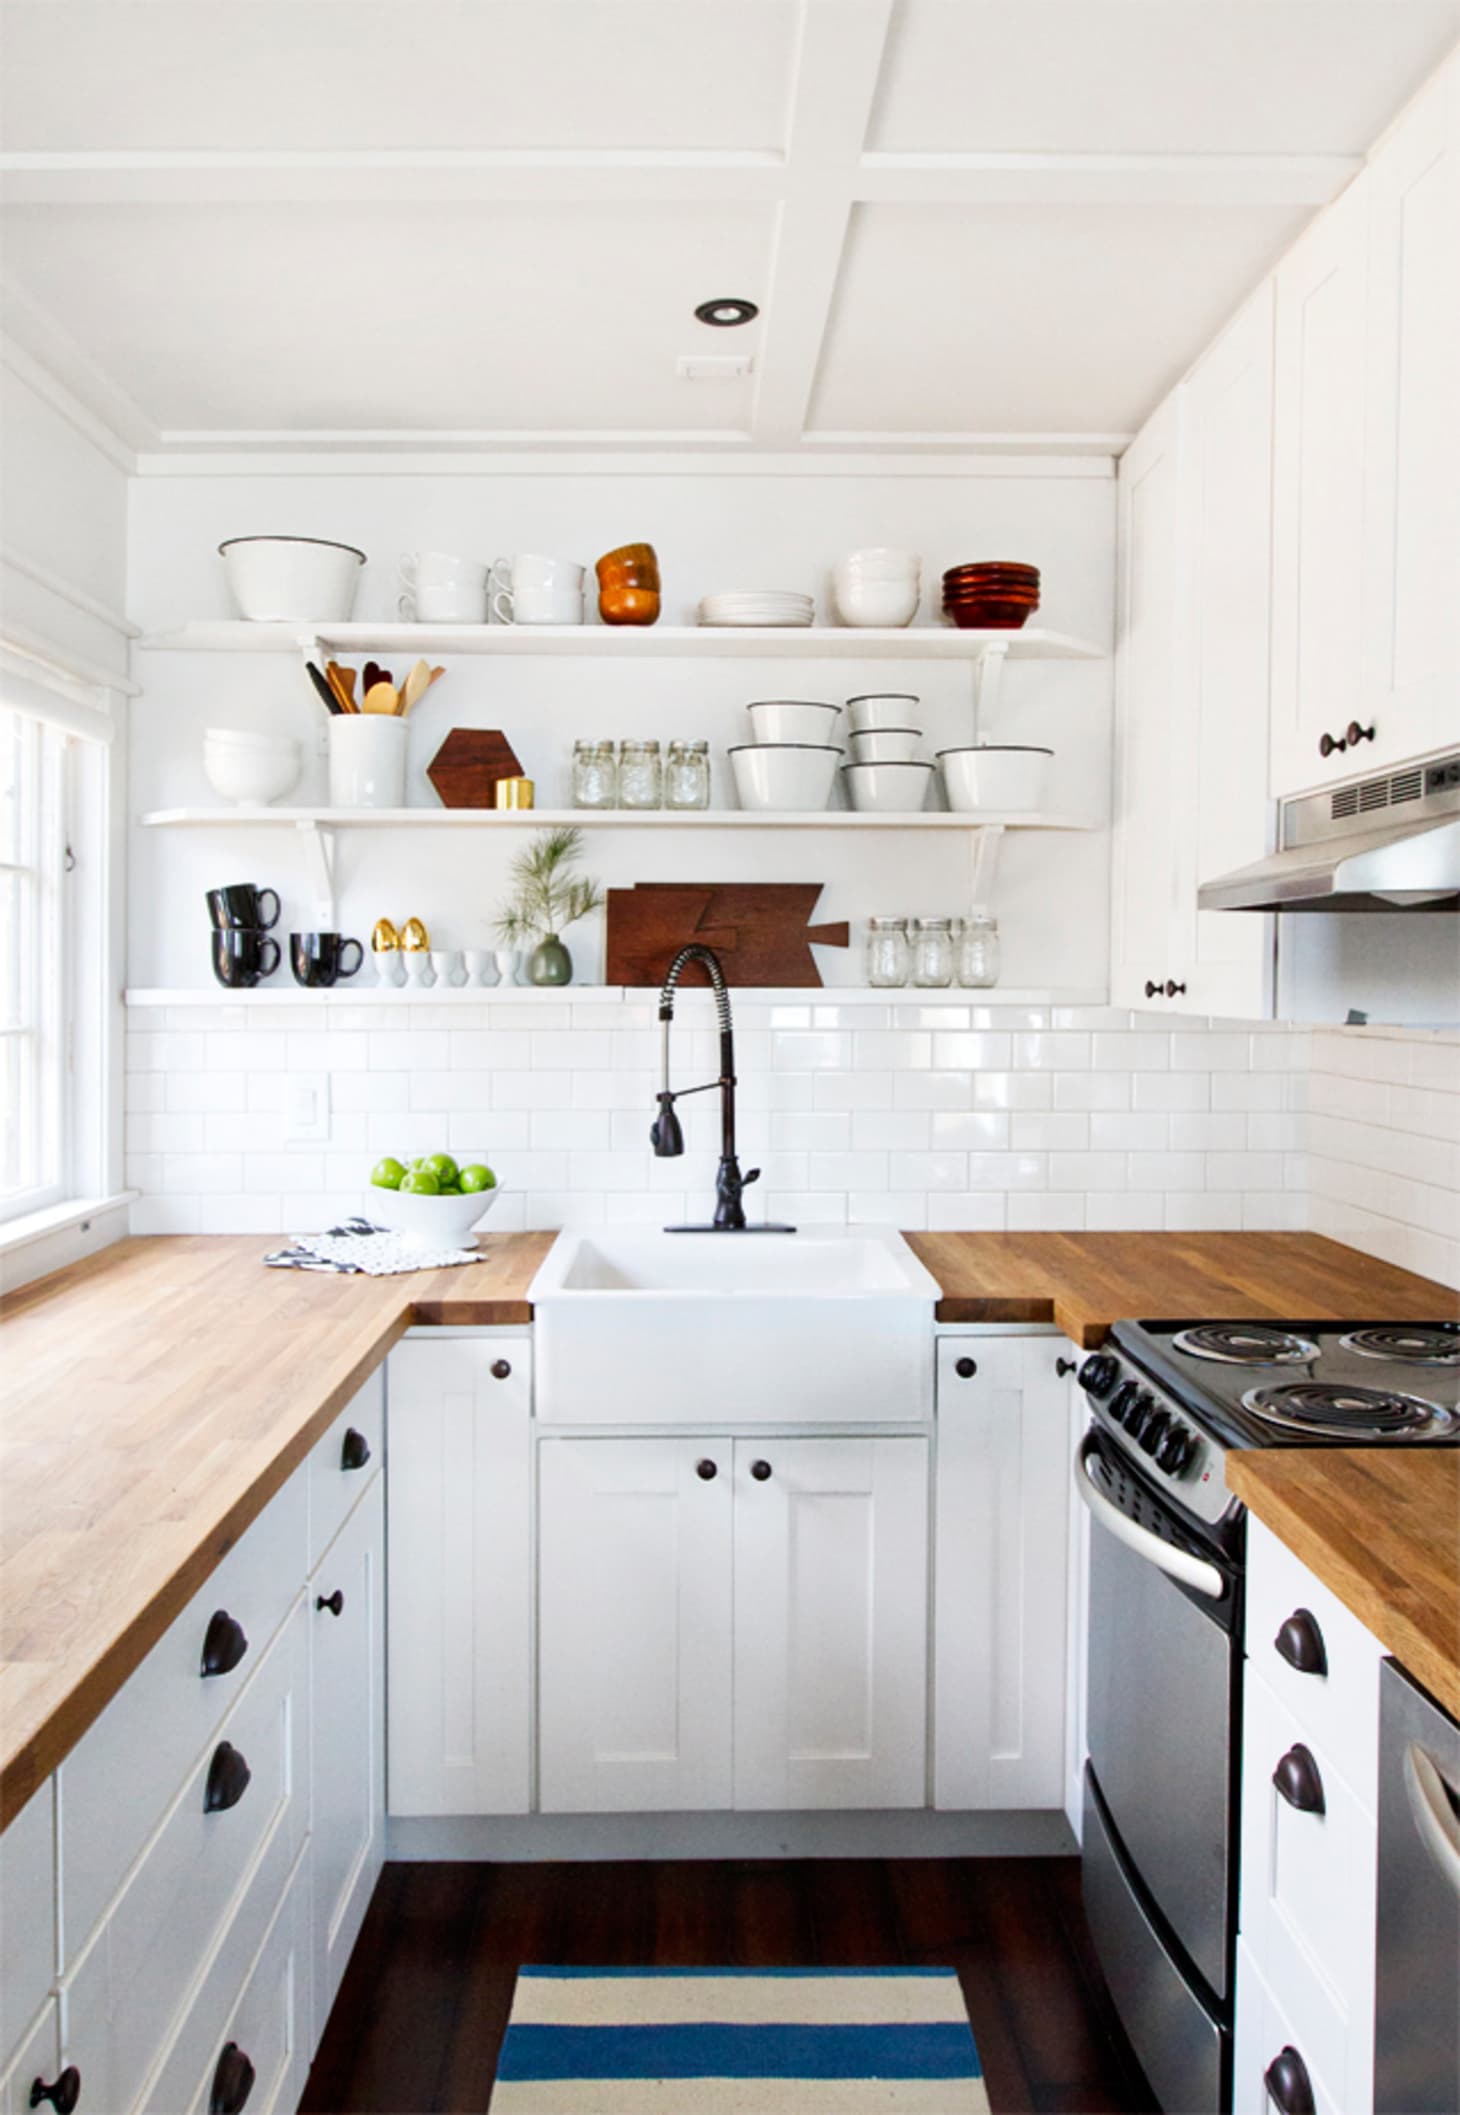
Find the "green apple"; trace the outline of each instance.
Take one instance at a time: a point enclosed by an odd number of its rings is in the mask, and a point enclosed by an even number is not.
[[[370,1177],[372,1185],[393,1190],[400,1188],[408,1172],[405,1166],[397,1159],[391,1156],[387,1156],[378,1161]]]
[[[440,1194],[440,1184],[434,1171],[428,1168],[414,1168],[404,1176],[400,1186],[403,1193],[434,1196]]]
[[[443,1188],[456,1182],[458,1175],[457,1163],[452,1156],[443,1151],[426,1157],[420,1165],[434,1173]]]
[[[484,1164],[474,1163],[462,1167],[460,1171],[460,1186],[463,1194],[474,1194],[495,1188],[497,1179],[492,1170]]]

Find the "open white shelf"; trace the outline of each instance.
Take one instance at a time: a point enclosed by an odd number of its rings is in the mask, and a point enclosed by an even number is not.
[[[1091,830],[1097,826],[1089,819],[1065,813],[1016,811],[871,813],[842,810],[790,811],[697,810],[693,811],[551,808],[520,810],[403,808],[370,810],[321,807],[214,807],[163,808],[139,817],[143,828],[293,828],[304,832],[367,829],[487,830],[578,825],[588,831],[606,829],[865,830]]]
[[[625,658],[878,659],[976,662],[991,656],[1011,660],[1096,660],[1105,658],[1105,649],[1069,635],[1039,627],[1017,630],[959,630],[928,625],[896,629],[863,629],[823,626],[800,628],[730,628],[686,626],[618,627],[595,624],[559,627],[498,624],[433,625],[361,621],[319,625],[219,620],[197,622],[139,639],[140,649],[177,652],[265,652],[430,656],[448,654]]]
[[[563,987],[500,986],[415,989],[377,986],[368,975],[325,990],[294,988],[282,970],[276,983],[238,992],[220,986],[129,989],[124,996],[128,1008],[239,1007],[315,1007],[437,1005],[466,1006],[558,1003],[619,1005],[650,1002],[657,996],[657,986],[625,987],[574,983]],[[1017,988],[1013,987],[920,989],[910,985],[889,990],[853,984],[797,987],[732,987],[734,1003],[788,1006],[902,1006],[1027,1008],[1057,1006],[1104,1006],[1108,1001],[1104,989]],[[712,1003],[712,993],[700,987],[681,988],[677,1004],[683,1007]]]

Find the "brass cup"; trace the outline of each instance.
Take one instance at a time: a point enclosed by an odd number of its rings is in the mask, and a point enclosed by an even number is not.
[[[535,785],[533,779],[523,776],[500,778],[494,786],[494,805],[499,810],[531,810],[535,804]]]

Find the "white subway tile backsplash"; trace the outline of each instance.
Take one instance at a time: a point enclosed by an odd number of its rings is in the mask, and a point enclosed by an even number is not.
[[[570,1148],[582,1150],[605,1150],[615,1143],[613,1121],[608,1111],[570,1110],[539,1110],[531,1114],[531,1143],[534,1148]],[[642,1144],[647,1128],[646,1122],[641,1121],[634,1144]]]
[[[1176,1150],[1229,1151],[1242,1149],[1248,1142],[1249,1117],[1239,1112],[1177,1112],[1164,1119],[1169,1126],[1169,1144]]]
[[[1007,1198],[1007,1227],[1010,1232],[1065,1232],[1086,1230],[1089,1201],[1086,1196],[1066,1193],[1014,1193]]]
[[[1053,1080],[1053,1107],[1058,1110],[1098,1112],[1118,1112],[1130,1109],[1134,1083],[1129,1075],[1113,1073],[1073,1072],[1056,1074]],[[1167,1084],[1164,1076],[1153,1084],[1163,1086]],[[1140,1085],[1150,1084],[1143,1079]]]
[[[1200,1111],[1212,1106],[1212,1090],[1215,1082],[1203,1074],[1189,1072],[1166,1075],[1137,1075],[1131,1081],[1131,1104],[1136,1111],[1157,1112]]]
[[[893,1152],[889,1157],[888,1180],[894,1189],[928,1192],[965,1192],[968,1186],[968,1155],[958,1151],[916,1151],[912,1152]]]
[[[964,1192],[929,1197],[927,1224],[929,1230],[948,1231],[1001,1231],[1005,1229],[1010,1198],[1003,1193],[994,1191]]]
[[[536,1068],[544,1065],[546,1061],[534,1056],[532,1036],[525,1030],[453,1030],[449,1034],[449,1064],[454,1069],[491,1071]],[[594,1062],[605,1063],[607,1058],[600,1057]]]
[[[1166,1071],[1171,1065],[1172,1038],[1164,1034],[1144,1033],[1138,1034],[1098,1033],[1093,1037],[1092,1064],[1096,1071],[1123,1074]]]
[[[446,1070],[452,1065],[451,1036],[446,1030],[415,1030],[407,1028],[370,1033],[368,1037],[368,1067],[372,1072],[391,1071]]]
[[[1089,1033],[1052,1032],[1020,1034],[1012,1038],[1012,1063],[1019,1068],[1060,1071],[1088,1068],[1092,1060],[1092,1037]]]
[[[1170,1063],[1173,1070],[1207,1073],[1226,1071],[1246,1071],[1251,1065],[1252,1040],[1246,1034],[1196,1034],[1177,1031],[1172,1034]]]
[[[925,1111],[857,1111],[850,1119],[851,1130],[850,1145],[860,1149],[895,1149],[912,1152],[928,1147],[931,1134],[931,1118]]]
[[[1013,1114],[1010,1120],[1010,1139],[1014,1147],[1038,1150],[1081,1151],[1091,1144],[1091,1117],[1080,1111],[1021,1111]]]
[[[930,1141],[935,1149],[997,1150],[1009,1147],[1011,1122],[1020,1121],[1000,1111],[986,1110],[949,1110],[933,1112],[930,1119]],[[1025,1143],[1015,1138],[1014,1144]]]
[[[1007,1072],[1016,1061],[1014,1054],[1015,1038],[1007,1033],[973,1030],[966,1032],[939,1032],[932,1035],[931,1060],[916,1056],[907,1061],[913,1064],[931,1063],[940,1069],[964,1070],[975,1072]]]

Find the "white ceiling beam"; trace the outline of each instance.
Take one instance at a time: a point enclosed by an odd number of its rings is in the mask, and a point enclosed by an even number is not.
[[[951,154],[873,154],[863,157],[855,176],[855,195],[860,201],[901,204],[1237,206],[1303,204],[1321,206],[1331,201],[1364,166],[1360,157],[1304,156],[1028,153]]]
[[[882,69],[895,0],[801,0],[786,137],[786,194],[779,211],[769,279],[765,292],[752,426],[757,446],[774,448],[798,445],[805,427],[831,315],[851,214],[856,169],[861,161]]]

